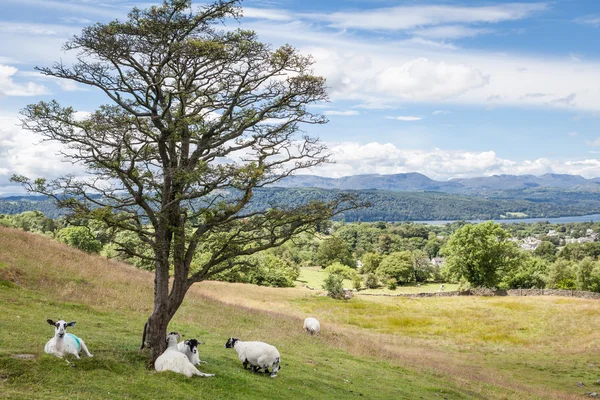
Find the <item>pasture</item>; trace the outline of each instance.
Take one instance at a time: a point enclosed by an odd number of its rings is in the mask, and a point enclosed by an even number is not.
[[[199,348],[200,358],[209,362],[198,369],[218,376],[190,379],[170,373],[158,374],[146,368],[146,354],[138,351],[142,328],[152,306],[152,274],[64,246],[44,237],[0,227],[0,397],[20,399],[50,399],[61,395],[76,399],[126,398],[131,399],[201,398],[218,399],[300,398],[445,399],[575,399],[600,388],[595,383],[600,377],[600,352],[597,327],[600,322],[600,304],[593,300],[552,297],[524,298],[493,298],[471,297],[417,299],[359,296],[347,302],[333,300],[301,287],[285,289],[207,281],[194,286],[169,328],[207,342]],[[277,346],[282,355],[282,367],[276,379],[243,370],[233,350],[222,347],[230,335],[246,340],[262,340]],[[95,358],[77,360],[75,368],[43,352],[43,346],[53,333],[52,328],[45,323],[46,318],[78,320],[70,331],[84,339]],[[321,320],[322,334],[312,337],[302,332],[302,319],[309,314]]]

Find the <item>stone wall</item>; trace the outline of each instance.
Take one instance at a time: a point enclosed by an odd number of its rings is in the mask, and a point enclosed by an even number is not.
[[[554,296],[573,297],[591,299],[600,299],[600,293],[594,292],[571,290],[547,289],[521,289],[499,290],[495,290],[483,288],[477,288],[464,291],[448,291],[438,292],[416,293],[384,294],[371,294],[358,292],[358,295],[365,296],[405,297],[415,298],[430,297],[444,297],[467,296]]]

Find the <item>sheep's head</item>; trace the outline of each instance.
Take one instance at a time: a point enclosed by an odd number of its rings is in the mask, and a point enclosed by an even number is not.
[[[200,360],[198,354],[198,350],[197,348],[199,344],[203,344],[203,342],[200,342],[196,339],[191,339],[189,340],[185,340],[184,344],[187,346],[189,353],[188,352],[188,357],[190,361],[193,365],[196,365],[200,363]]]
[[[199,344],[203,344],[203,342],[198,342],[198,340],[196,339],[189,339],[191,340],[187,340],[184,342],[186,346],[188,346],[190,351],[194,354],[197,354],[197,348]]]
[[[66,331],[67,327],[74,326],[76,322],[77,321],[67,322],[63,320],[60,320],[56,322],[50,319],[47,319],[47,323],[55,327],[55,336],[58,336],[59,338],[63,338],[66,333]]]
[[[171,332],[167,334],[166,341],[168,346],[173,344],[176,345],[182,337],[182,335],[178,332]]]
[[[233,348],[236,342],[240,340],[237,338],[232,337],[230,338],[229,338],[225,345],[225,348]]]

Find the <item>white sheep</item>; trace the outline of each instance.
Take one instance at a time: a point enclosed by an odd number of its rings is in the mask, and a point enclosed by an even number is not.
[[[187,356],[189,360],[193,365],[197,365],[201,363],[208,363],[199,359],[198,352],[198,344],[205,344],[202,342],[200,342],[196,339],[189,339],[178,343],[177,347],[179,351]]]
[[[70,354],[74,355],[77,359],[80,359],[79,353],[83,350],[88,357],[93,357],[83,340],[70,333],[66,333],[66,328],[75,325],[76,321],[68,322],[61,320],[55,322],[51,319],[47,319],[47,323],[54,326],[55,332],[54,337],[47,342],[44,348],[45,353],[54,355],[57,357],[62,358],[67,355]],[[66,362],[70,364],[68,360]]]
[[[188,377],[191,377],[195,375],[203,377],[207,377],[214,376],[214,374],[208,374],[200,372],[189,360],[187,356],[178,350],[178,342],[181,338],[180,334],[176,332],[172,332],[167,335],[167,349],[155,360],[155,368],[157,372],[170,371],[182,374]]]
[[[273,378],[277,376],[277,373],[280,368],[280,354],[277,349],[273,346],[263,342],[243,342],[236,338],[230,337],[225,345],[225,348],[234,348],[238,355],[239,360],[243,362],[244,368],[247,368],[248,364],[252,365],[252,369],[255,373],[262,368],[265,373],[269,373],[269,368],[271,368],[270,376]]]
[[[314,334],[318,334],[320,331],[320,325],[319,321],[315,318],[311,317],[309,317],[304,320],[304,325],[303,329],[312,335]]]

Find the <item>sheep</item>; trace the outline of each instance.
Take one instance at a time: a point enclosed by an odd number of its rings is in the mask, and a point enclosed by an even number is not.
[[[244,369],[246,369],[248,364],[252,365],[252,369],[255,373],[262,368],[265,373],[269,373],[269,368],[271,368],[270,376],[273,378],[277,376],[277,373],[280,368],[280,354],[277,349],[273,346],[263,342],[245,342],[241,341],[237,338],[232,337],[225,343],[225,348],[234,348],[238,354],[239,360],[243,362]]]
[[[83,340],[70,333],[66,333],[67,328],[75,325],[76,321],[68,322],[61,320],[55,322],[50,319],[46,319],[47,323],[55,327],[55,334],[46,344],[44,348],[45,353],[55,355],[56,357],[63,358],[67,355],[70,354],[74,355],[77,359],[80,359],[79,353],[83,350],[88,357],[93,357]],[[73,365],[67,360],[65,361],[70,365]]]
[[[200,344],[205,344],[202,342],[200,342],[196,339],[191,339],[187,340],[178,343],[177,347],[179,351],[187,356],[189,360],[193,365],[197,365],[201,363],[208,363],[199,359],[197,346]]]
[[[171,371],[182,374],[188,377],[191,377],[195,375],[203,377],[207,377],[214,376],[214,374],[208,374],[200,372],[190,361],[187,356],[178,350],[178,342],[181,338],[181,335],[177,332],[172,332],[167,335],[167,349],[155,360],[155,370],[159,372],[167,371]]]
[[[314,318],[310,317],[309,317],[304,320],[304,325],[303,329],[312,335],[314,334],[318,334],[320,331],[320,324],[318,320]]]

